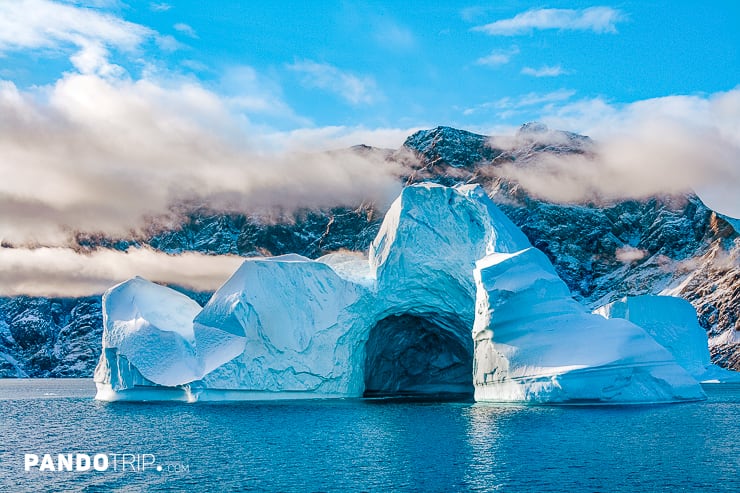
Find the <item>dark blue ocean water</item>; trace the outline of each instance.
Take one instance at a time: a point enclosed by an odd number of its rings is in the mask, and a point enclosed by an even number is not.
[[[103,403],[92,401],[92,382],[82,380],[0,380],[0,491],[16,492],[31,491],[351,491],[594,491],[740,491],[740,386],[710,386],[708,402],[674,405],[625,407],[524,407],[460,403],[352,400],[212,403]],[[24,453],[78,453],[152,454],[162,471],[151,466],[143,471],[68,472],[24,471]]]

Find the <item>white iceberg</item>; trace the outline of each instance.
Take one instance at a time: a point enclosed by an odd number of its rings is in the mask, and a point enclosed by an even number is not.
[[[107,400],[117,400],[119,392],[136,387],[144,388],[157,385],[174,387],[188,383],[202,377],[202,365],[195,352],[195,340],[192,321],[201,309],[195,301],[172,289],[158,285],[138,277],[114,286],[103,295],[103,325],[102,354],[94,376],[98,389],[98,397]]]
[[[704,395],[699,385],[675,360],[671,353],[660,345],[641,328],[625,320],[609,320],[586,312],[585,308],[574,300],[564,282],[558,277],[546,256],[536,248],[528,248],[515,253],[490,255],[477,262],[475,277],[478,286],[476,316],[473,334],[475,341],[474,376],[476,401],[547,403],[617,403],[668,402],[702,399]]]
[[[389,210],[366,258],[354,253],[334,253],[314,261],[297,255],[247,260],[202,309],[174,291],[137,278],[110,289],[104,297],[105,330],[101,358],[95,378],[101,400],[157,398],[190,400],[343,397],[450,393],[475,394],[477,399],[537,402],[659,402],[703,398],[699,385],[644,331],[628,321],[609,321],[588,313],[574,300],[547,260],[477,186],[442,187],[431,183],[406,187]]]
[[[479,186],[460,186],[452,188],[429,184],[406,188],[388,211],[378,234],[369,250],[369,263],[376,280],[374,325],[363,342],[366,352],[364,375],[367,395],[382,395],[390,393],[472,393],[472,344],[471,331],[474,315],[475,286],[472,275],[476,260],[490,252],[515,250],[530,244],[522,232],[497,208]]]
[[[687,300],[669,296],[644,295],[624,298],[601,307],[594,312],[606,318],[612,319],[617,318],[629,320],[643,328],[660,344],[670,351],[678,364],[697,380],[703,383],[719,383],[740,382],[740,373],[724,369],[711,363],[707,334],[699,325],[695,309]]]
[[[204,389],[271,393],[284,392],[292,393],[309,392],[313,396],[362,395],[362,376],[354,359],[359,358],[358,343],[364,336],[368,322],[363,303],[367,302],[367,289],[341,278],[329,265],[296,255],[289,255],[268,259],[246,260],[237,271],[216,293],[195,319],[196,332],[200,326],[217,332],[222,327],[233,333],[240,333],[246,338],[235,355],[223,351],[224,360],[213,368],[207,367],[207,373],[198,385]],[[227,343],[223,348],[234,349]]]

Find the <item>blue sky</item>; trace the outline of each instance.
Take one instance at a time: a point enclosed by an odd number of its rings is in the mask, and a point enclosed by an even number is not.
[[[146,71],[193,78],[220,95],[237,99],[248,95],[253,101],[242,108],[252,121],[280,130],[329,126],[413,128],[442,124],[484,131],[536,119],[570,102],[599,98],[613,105],[672,95],[699,95],[731,90],[740,82],[739,36],[740,1],[718,1],[705,8],[692,1],[625,1],[609,4],[567,0],[548,4],[518,1],[476,2],[407,2],[287,1],[276,2],[196,1],[160,2],[102,0],[66,2],[71,6],[118,18],[154,32],[143,34],[135,49],[124,50],[118,41],[109,41],[110,61],[125,68],[131,78],[141,78]],[[5,47],[0,76],[22,87],[53,83],[63,72],[75,70],[69,58],[79,47],[67,41],[48,46]],[[532,22],[522,18],[528,12],[541,14]],[[501,30],[502,20],[515,27]],[[486,30],[484,26],[496,23],[500,27]]]

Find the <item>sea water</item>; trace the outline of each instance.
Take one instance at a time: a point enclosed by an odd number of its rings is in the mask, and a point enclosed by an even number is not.
[[[494,491],[608,491],[740,491],[740,385],[707,385],[708,401],[673,405],[576,407],[491,405],[468,402],[443,402],[403,400],[341,400],[198,403],[105,403],[93,401],[94,386],[90,380],[0,380],[0,491],[16,492],[77,491]],[[75,458],[103,454],[110,459],[105,470],[76,470]],[[28,457],[50,455],[46,470],[27,465]],[[65,463],[59,472],[58,454],[73,461],[71,472]]]

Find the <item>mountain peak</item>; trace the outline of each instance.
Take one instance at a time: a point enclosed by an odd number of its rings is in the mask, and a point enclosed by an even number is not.
[[[472,166],[476,163],[492,159],[495,153],[487,144],[489,137],[464,130],[457,129],[445,126],[439,126],[432,129],[417,131],[406,139],[403,146],[416,152],[423,156],[428,163],[443,163],[452,167],[459,168]]]
[[[420,130],[408,137],[405,144],[411,142],[417,142],[434,140],[435,141],[444,141],[451,140],[457,142],[471,139],[475,141],[479,141],[487,139],[487,136],[478,134],[465,130],[463,130],[447,126],[438,126],[434,128],[426,130]]]
[[[533,121],[522,124],[516,133],[516,137],[522,144],[527,143],[535,145],[541,150],[545,150],[561,152],[582,150],[593,142],[589,137],[572,132],[561,130],[553,130],[543,123],[537,121]]]
[[[544,123],[536,121],[531,121],[533,122],[528,122],[521,125],[517,133],[520,134],[541,134],[546,133],[550,130]]]

